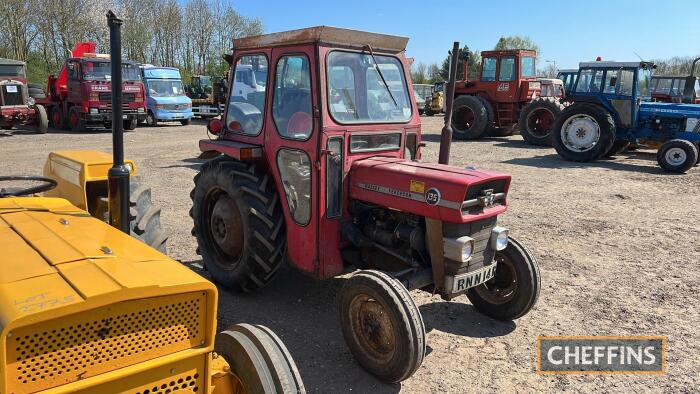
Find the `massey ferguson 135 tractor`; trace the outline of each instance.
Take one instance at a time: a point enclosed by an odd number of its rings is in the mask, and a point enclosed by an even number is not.
[[[700,140],[700,105],[653,102],[642,100],[650,95],[649,87],[654,64],[647,62],[613,62],[597,61],[581,63],[574,87],[565,100],[572,103],[555,118],[552,134],[553,144],[558,154],[566,160],[581,162],[589,162],[624,151],[631,144],[658,148],[657,161],[665,171],[684,173],[698,163],[698,144]],[[684,99],[691,101],[694,93],[691,85]]]
[[[164,254],[127,235],[130,209],[128,198],[130,170],[123,160],[122,129],[117,124],[114,131],[114,161],[81,166],[66,160],[50,161],[55,173],[68,175],[73,188],[61,188],[62,179],[32,176],[0,176],[0,240],[3,250],[0,260],[0,393],[132,393],[293,394],[305,393],[304,387],[294,362],[285,346],[273,332],[262,326],[237,324],[217,334],[217,289],[213,284]],[[79,207],[81,186],[77,180],[109,171],[110,226]],[[118,41],[119,20],[110,13],[111,34]],[[37,196],[56,187],[57,197]],[[121,53],[113,50],[114,59]],[[112,39],[113,48],[120,48]],[[81,160],[75,151],[74,160]]]
[[[29,95],[26,74],[26,66],[24,62],[8,59],[0,58],[0,129],[5,130],[9,130],[16,126],[25,125],[31,126],[39,133],[46,133],[48,129],[48,121],[45,108],[41,105],[35,103],[35,99]]]
[[[51,126],[60,129],[75,131],[83,131],[89,127],[100,127],[111,128],[112,110],[110,99],[112,87],[109,55],[95,54],[96,44],[92,42],[79,42],[74,48],[62,68],[57,78],[51,75],[48,80],[48,90],[46,98],[36,100],[48,109]],[[122,87],[122,120],[124,130],[134,130],[139,122],[146,121],[145,91],[137,62],[123,62],[122,67],[123,82]]]
[[[468,79],[466,63],[463,80],[456,82],[454,109],[452,121],[455,138],[463,140],[474,140],[485,136],[496,127],[501,128],[497,135],[510,135],[516,124],[520,129],[520,134],[528,144],[550,146],[550,132],[553,119],[564,106],[557,100],[561,93],[548,97],[542,96],[546,92],[563,92],[561,80],[541,80],[536,77],[536,52],[529,50],[482,51],[481,75],[475,80]],[[542,83],[555,85],[542,90]]]
[[[421,364],[426,350],[425,329],[420,312],[408,292],[414,288],[436,293],[449,300],[465,293],[476,309],[496,319],[509,320],[523,316],[536,304],[540,285],[538,266],[532,256],[497,223],[497,216],[505,212],[510,175],[420,161],[421,123],[411,90],[410,68],[404,53],[408,38],[321,26],[234,40],[229,90],[231,94],[222,120],[211,120],[207,129],[218,138],[199,141],[202,152],[223,154],[203,164],[194,181],[192,214],[199,252],[213,279],[221,285],[249,293],[267,284],[285,259],[293,266],[318,279],[328,278],[359,268],[346,282],[340,297],[340,321],[348,347],[361,366],[384,381],[397,382],[409,378]],[[264,72],[265,90],[238,96],[236,74],[242,64]],[[440,156],[443,163],[449,158],[450,128],[445,128]],[[452,101],[448,95],[447,113],[451,113]]]

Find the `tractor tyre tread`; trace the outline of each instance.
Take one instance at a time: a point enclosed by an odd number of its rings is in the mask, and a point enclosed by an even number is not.
[[[48,117],[46,109],[43,105],[36,104],[35,106],[37,114],[36,125],[36,132],[40,134],[44,134],[48,132]]]
[[[691,141],[680,139],[673,139],[665,142],[657,151],[657,161],[661,168],[668,172],[679,173],[685,173],[698,163],[700,154],[695,144]],[[685,162],[679,165],[674,165],[665,161],[665,155],[667,150],[673,147],[683,149],[688,157]]]
[[[167,237],[162,229],[160,217],[161,209],[156,207],[153,203],[151,197],[151,189],[145,186],[136,178],[130,179],[130,197],[129,201],[130,213],[130,234],[153,248],[163,253],[167,253]]]
[[[551,136],[551,132],[544,136],[539,136],[532,133],[528,126],[528,115],[538,109],[544,109],[550,111],[553,115],[553,120],[564,110],[565,106],[553,98],[545,98],[541,97],[531,101],[522,108],[518,122],[518,127],[523,140],[528,144],[538,146],[552,146]]]
[[[463,95],[455,98],[454,103],[452,125],[454,138],[461,140],[474,140],[482,138],[487,131],[488,119],[487,110],[478,96],[467,95]],[[469,108],[474,115],[474,123],[467,129],[458,129],[454,120],[455,115],[458,109],[465,106]]]
[[[612,115],[604,108],[596,104],[584,103],[574,103],[564,109],[555,119],[552,128],[551,140],[553,146],[559,155],[566,160],[576,162],[591,162],[600,158],[611,149],[615,141],[616,127]],[[566,148],[562,140],[561,133],[561,129],[565,121],[572,116],[582,113],[592,116],[596,121],[600,130],[600,137],[598,143],[592,148],[585,152],[573,152]]]

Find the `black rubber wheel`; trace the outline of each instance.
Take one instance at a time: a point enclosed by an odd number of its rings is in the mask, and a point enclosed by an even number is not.
[[[473,140],[481,138],[487,132],[488,118],[487,111],[481,100],[477,97],[468,95],[464,95],[456,98],[454,102],[454,107],[452,117],[453,135],[456,139],[465,140]]]
[[[347,280],[340,294],[340,308],[341,326],[346,343],[354,357],[363,368],[383,381],[391,383],[403,381],[411,376],[422,364],[426,350],[425,329],[421,314],[408,291],[401,283],[380,271],[366,270],[357,272]]]
[[[626,140],[618,139],[616,139],[608,152],[603,155],[603,157],[611,157],[624,153],[630,145],[630,141]]]
[[[700,142],[695,142],[694,144],[699,153],[698,158],[695,165],[697,165],[696,166],[700,164]]]
[[[67,118],[64,114],[60,106],[57,105],[52,107],[51,114],[50,122],[51,126],[57,129],[62,130],[68,130],[68,123]]]
[[[279,197],[275,189],[273,178],[253,164],[240,162],[226,157],[220,157],[204,163],[194,179],[195,186],[190,195],[194,204],[190,212],[194,223],[193,234],[198,239],[198,252],[215,282],[231,289],[248,292],[258,289],[268,283],[284,260],[286,243],[286,229]]]
[[[153,112],[149,110],[147,113],[146,120],[146,124],[150,127],[155,127],[158,125],[158,121]]]
[[[288,350],[279,338],[269,329],[263,326],[246,324],[236,324],[216,335],[215,352],[226,360],[230,367],[232,373],[236,375],[242,384],[245,393],[254,394],[268,394],[272,393],[287,394],[306,393],[304,385],[297,367]]]
[[[491,136],[495,136],[501,132],[500,129],[495,127],[495,114],[492,105],[484,98],[480,96],[474,96],[481,102],[484,107],[486,111],[487,116],[487,120],[485,134]]]
[[[666,142],[661,146],[657,152],[657,162],[665,171],[677,173],[685,173],[698,162],[698,149],[692,142],[680,139],[674,139]]]
[[[424,111],[424,114],[431,117],[435,114],[434,113],[430,107],[426,107]]]
[[[123,127],[124,131],[132,131],[136,129],[138,123],[137,118],[133,118],[129,119],[123,120]]]
[[[518,125],[522,137],[525,142],[531,145],[542,146],[552,146],[551,133],[554,121],[564,108],[562,104],[551,98],[539,98],[532,101],[522,108],[519,118]]]
[[[68,116],[68,122],[71,131],[76,132],[80,132],[84,131],[85,127],[85,123],[81,116],[79,111],[77,107],[75,106],[70,108]]]
[[[510,236],[508,245],[504,250],[496,252],[495,259],[497,266],[495,277],[483,284],[468,290],[466,295],[475,308],[480,312],[494,319],[508,321],[516,319],[526,314],[536,304],[540,290],[540,275],[538,265],[534,257],[523,245]]]
[[[36,119],[34,124],[36,132],[40,134],[45,134],[48,130],[48,117],[47,112],[44,106],[39,104],[35,105],[36,115]]]
[[[553,146],[559,155],[566,160],[578,162],[590,162],[598,159],[610,150],[615,140],[616,127],[611,114],[604,108],[594,104],[582,103],[575,103],[565,109],[555,118],[552,130],[551,140]]]
[[[191,118],[187,118],[189,119],[184,119],[180,121],[181,125],[186,126],[191,124],[192,122],[191,123]]]

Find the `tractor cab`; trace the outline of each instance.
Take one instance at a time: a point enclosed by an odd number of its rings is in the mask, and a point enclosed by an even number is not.
[[[574,86],[578,73],[578,69],[563,69],[558,71],[557,78],[563,82],[565,95],[570,94]]]
[[[537,80],[536,71],[536,51],[519,49],[517,50],[498,50],[481,52],[482,62],[478,79],[470,80],[465,72],[464,81],[457,86],[469,87],[477,87],[482,90],[494,101],[501,102],[515,102],[527,100],[534,95],[538,95],[540,88],[540,84]]]
[[[655,64],[647,62],[619,62],[597,61],[581,63],[572,92],[564,99],[571,103],[554,121],[553,144],[559,154],[567,160],[587,162],[621,153],[632,143],[639,143],[652,147],[659,147],[657,160],[662,168],[672,172],[685,172],[697,163],[698,155],[697,145],[700,140],[700,105],[657,102],[651,102],[653,82],[652,74]],[[661,79],[655,81],[657,88]]]
[[[199,146],[206,156],[217,156],[202,165],[191,194],[194,232],[204,264],[217,283],[242,292],[255,291],[270,281],[283,261],[320,280],[359,269],[347,282],[341,293],[341,323],[349,348],[364,368],[387,382],[399,382],[413,375],[425,356],[425,332],[420,312],[407,291],[421,289],[439,294],[447,300],[466,293],[477,309],[497,319],[512,320],[525,314],[535,304],[540,282],[534,258],[498,224],[498,216],[506,211],[510,175],[490,171],[421,162],[421,125],[410,77],[410,65],[404,54],[408,38],[322,26],[233,40],[228,98],[222,118],[209,121],[208,132],[216,137],[200,140]],[[246,90],[240,74],[253,72],[257,87]],[[453,101],[447,96],[449,113]]]
[[[651,97],[652,101],[674,103],[693,103],[700,104],[700,81],[698,81],[698,77],[678,76],[654,75],[651,82]],[[686,84],[690,85],[690,95],[686,99]]]

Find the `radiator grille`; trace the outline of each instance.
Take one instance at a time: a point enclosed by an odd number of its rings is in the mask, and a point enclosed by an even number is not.
[[[16,84],[2,84],[0,91],[3,97],[0,101],[3,105],[9,106],[14,105],[24,105],[22,85]],[[8,92],[8,88],[13,89],[9,87],[13,87],[16,91],[12,92]]]
[[[7,363],[8,382],[22,391],[38,391],[89,377],[168,354],[202,345],[205,339],[206,315],[205,295],[201,293],[189,293],[172,296],[122,302],[94,310],[63,317],[59,320],[47,322],[14,330],[12,337],[8,338]]]
[[[443,235],[446,237],[457,238],[465,235],[469,236],[475,240],[474,248],[471,259],[466,263],[445,259],[445,272],[450,275],[456,275],[477,270],[487,265],[491,264],[495,256],[495,250],[492,249],[489,242],[492,229],[497,225],[497,217],[490,218],[468,223],[443,223]]]
[[[130,103],[135,101],[135,93],[123,93],[122,96],[122,103]],[[106,101],[111,103],[111,92],[100,92],[98,97],[100,102],[101,101]]]
[[[182,390],[188,390],[196,393],[200,391],[202,384],[199,373],[192,371],[192,372],[154,383],[144,388],[133,391],[137,394],[168,394]]]

